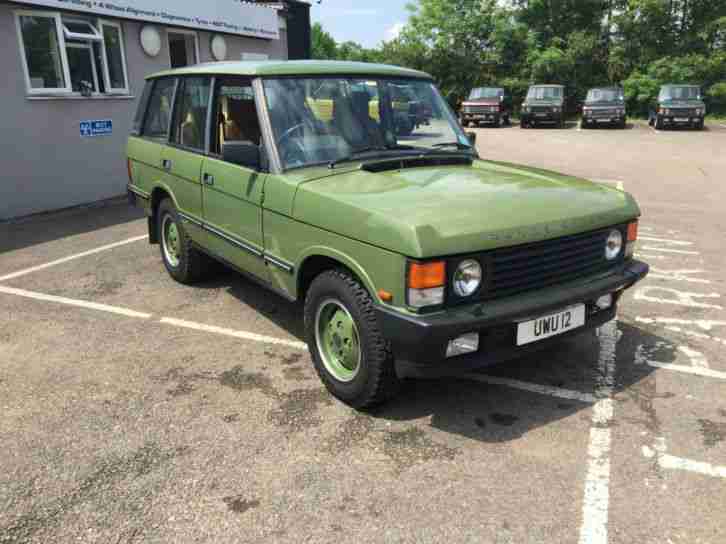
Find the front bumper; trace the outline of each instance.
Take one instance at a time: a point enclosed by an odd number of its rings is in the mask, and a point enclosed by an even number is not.
[[[529,113],[522,112],[520,119],[526,123],[560,123],[564,118],[562,112],[554,112],[551,111],[547,112],[527,112]]]
[[[467,123],[469,122],[488,123],[499,123],[501,116],[502,115],[498,112],[494,113],[462,113],[461,116],[463,121]]]
[[[626,121],[626,115],[614,115],[610,116],[604,115],[588,115],[583,117],[583,120],[589,123],[594,125],[603,124],[605,125],[609,123],[612,124],[624,124]]]
[[[621,293],[646,276],[650,267],[641,261],[631,260],[608,274],[530,293],[453,309],[432,315],[410,316],[379,306],[377,312],[379,325],[384,335],[391,342],[399,374],[410,376],[434,376],[453,375],[473,369],[498,363],[544,348],[561,339],[600,326],[614,317]],[[577,303],[586,303],[587,311],[585,325],[567,333],[525,346],[516,346],[516,329],[519,322],[556,311]],[[480,333],[479,352],[450,358],[445,357],[447,344],[451,339],[470,332]],[[597,310],[594,304],[597,297],[613,292],[613,304],[608,310]]]
[[[670,115],[663,115],[659,114],[659,118],[667,125],[678,125],[689,126],[698,124],[703,122],[704,117],[700,116],[685,116],[685,117]]]

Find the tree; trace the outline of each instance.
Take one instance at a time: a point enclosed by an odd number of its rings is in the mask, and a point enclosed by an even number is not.
[[[312,25],[311,32],[311,55],[313,59],[328,60],[337,58],[337,45],[335,39],[329,33],[325,31],[320,23],[317,22]]]

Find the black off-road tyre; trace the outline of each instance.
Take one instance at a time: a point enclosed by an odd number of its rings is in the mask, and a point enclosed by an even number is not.
[[[383,403],[396,395],[400,388],[400,381],[396,374],[393,354],[389,344],[379,328],[373,301],[369,293],[351,273],[344,269],[332,269],[323,272],[314,279],[307,292],[304,308],[304,322],[306,339],[314,366],[321,380],[332,395],[356,409],[364,409]],[[316,317],[319,305],[332,297],[344,305],[352,318],[358,331],[362,356],[358,373],[352,381],[346,382],[340,381],[325,367],[318,349],[316,339]]]
[[[663,130],[664,128],[664,123],[661,117],[656,117],[654,123],[654,128],[657,130]]]
[[[170,276],[175,280],[183,284],[190,284],[200,281],[213,266],[212,260],[203,253],[193,247],[191,239],[186,232],[171,198],[166,198],[160,203],[157,213],[157,233],[162,261]],[[168,260],[165,251],[165,245],[163,228],[164,220],[168,215],[175,224],[179,235],[179,261],[176,266]]]

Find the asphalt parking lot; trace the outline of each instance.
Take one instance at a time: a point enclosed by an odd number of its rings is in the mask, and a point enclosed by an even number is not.
[[[123,204],[51,215],[0,226],[0,493],[0,542],[289,542],[682,543],[726,542],[726,300],[725,203],[726,127],[713,122],[706,131],[655,131],[640,123],[623,130],[580,130],[572,123],[565,129],[479,128],[477,148],[484,158],[530,164],[619,185],[634,194],[643,208],[639,256],[652,265],[651,275],[623,298],[617,320],[548,351],[459,379],[409,382],[399,398],[369,414],[357,413],[331,398],[318,381],[302,341],[301,310],[221,267],[210,281],[190,288],[175,283],[163,269],[157,247],[146,244],[146,220]]]

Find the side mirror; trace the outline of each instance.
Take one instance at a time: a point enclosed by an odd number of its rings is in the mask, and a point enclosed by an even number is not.
[[[230,141],[222,143],[222,158],[224,161],[255,170],[260,170],[261,162],[261,154],[259,146],[250,141]]]
[[[472,146],[475,146],[476,144],[476,136],[477,136],[475,132],[466,132],[466,135],[470,142]]]

